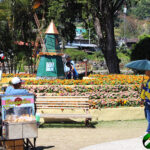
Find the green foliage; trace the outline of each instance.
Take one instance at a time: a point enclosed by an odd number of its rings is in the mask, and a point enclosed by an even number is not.
[[[139,40],[144,40],[146,38],[150,38],[150,35],[144,34],[145,35],[141,35],[139,36]]]
[[[66,41],[70,41],[72,42],[75,36],[75,20],[77,17],[80,11],[79,8],[80,7],[79,4],[76,3],[76,0],[58,0],[60,1],[49,0],[48,2],[49,8],[48,6],[48,11],[47,16],[49,20],[54,19],[54,21],[56,25],[58,28],[60,34]]]
[[[3,20],[9,20],[10,18],[10,13],[11,15],[10,8],[10,1],[9,0],[5,0],[1,2],[0,3],[0,21]]]
[[[103,60],[104,58],[104,57],[101,51],[95,52],[92,54],[87,54],[86,52],[76,49],[65,49],[65,51],[64,52],[69,55],[70,55],[73,60],[82,61],[84,60],[82,59],[86,59],[85,58],[89,60]]]
[[[148,0],[140,0],[137,4],[135,8],[134,6],[131,10],[131,14],[133,14],[136,18],[141,19],[149,19],[150,17],[150,1]]]
[[[142,36],[140,41],[133,47],[131,56],[131,60],[147,59],[149,59],[150,61],[150,35],[146,36],[145,34],[144,36]]]
[[[109,35],[110,39],[106,37],[108,29],[106,28],[113,29],[114,26],[113,21],[113,17],[117,15],[116,11],[117,13],[121,9],[121,5],[122,5],[124,1],[116,0],[111,1],[107,0],[103,0],[99,3],[101,1],[85,0],[57,0],[59,1],[53,0],[44,0],[44,3],[39,8],[35,10],[40,21],[40,22],[45,19],[45,23],[43,26],[45,29],[49,23],[51,19],[53,19],[59,31],[61,38],[62,36],[62,41],[73,41],[75,35],[76,21],[81,21],[84,23],[82,24],[86,29],[90,29],[91,33],[90,39],[91,38],[95,44],[97,40],[102,46],[103,52],[105,52],[105,58],[107,53],[108,54],[107,50],[108,42],[113,43],[112,46],[112,53],[116,51],[113,48],[115,48],[115,42],[106,41],[108,40],[114,39],[113,34]],[[34,12],[32,9],[32,4],[33,0],[3,0],[0,4],[0,22],[0,29],[2,34],[0,36],[0,47],[9,55],[8,59],[9,58],[16,63],[23,59],[27,61],[30,65],[32,62],[32,51],[33,47],[32,46],[31,41],[35,41],[36,33],[32,30],[36,28],[35,21],[33,17]],[[76,51],[73,53],[71,49],[69,52],[75,60],[76,59],[81,60],[88,57],[91,59],[98,59],[102,57],[101,54],[97,53],[88,56],[86,53],[80,51]],[[13,43],[17,41],[22,41],[29,44],[29,46],[18,46]],[[23,57],[22,55],[20,59],[19,52],[24,52]],[[111,26],[106,26],[109,24],[106,24],[108,20],[110,20],[109,25]],[[8,54],[10,49],[12,53]],[[97,24],[94,24],[97,19]],[[126,0],[127,2],[132,0]],[[40,28],[44,31],[42,27]],[[16,65],[14,63],[14,68]],[[108,33],[114,33],[113,32]]]
[[[33,1],[29,0],[3,0],[0,4],[0,48],[5,54],[7,63],[11,66],[11,70],[19,68],[18,67],[19,63],[25,64],[25,60],[28,64],[31,64],[32,48],[33,48],[31,42],[35,41],[35,37],[36,35],[32,31],[34,27],[35,23],[33,16],[33,12],[31,2]],[[20,46],[21,45],[15,44],[18,42],[19,44],[21,40],[25,44]]]
[[[69,57],[70,55],[73,60],[82,61],[83,59],[87,58],[88,54],[87,56],[87,53],[80,50],[74,49],[66,49],[65,52],[67,55],[68,53]]]
[[[34,26],[35,20],[34,22],[33,13],[31,2],[30,0],[16,0],[12,6],[11,9],[11,11],[13,15],[13,24],[15,35],[16,40],[21,40],[25,42],[32,41],[30,40],[35,40],[35,33],[32,32],[32,30]]]
[[[124,45],[123,45],[117,49],[117,55],[121,62],[119,62],[125,64],[128,63],[130,60],[131,50],[129,49]]]
[[[104,60],[104,57],[101,51],[98,51],[94,53],[95,54],[89,55],[87,57],[87,59],[90,60],[96,60],[97,61]]]

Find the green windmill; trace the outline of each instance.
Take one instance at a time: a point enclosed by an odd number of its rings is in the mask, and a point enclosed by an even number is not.
[[[65,78],[64,71],[64,67],[62,59],[62,55],[58,40],[58,34],[59,34],[52,20],[51,22],[47,29],[45,33],[45,47],[46,47],[45,49],[43,48],[42,52],[39,53],[40,57],[40,60],[37,71],[37,77],[40,78],[60,79],[64,79]]]

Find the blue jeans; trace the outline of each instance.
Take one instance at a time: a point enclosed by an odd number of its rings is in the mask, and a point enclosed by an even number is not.
[[[148,126],[146,132],[149,132],[150,134],[150,109],[145,109],[145,115],[148,122]]]
[[[67,73],[66,79],[71,79],[71,73],[69,73],[68,75]]]

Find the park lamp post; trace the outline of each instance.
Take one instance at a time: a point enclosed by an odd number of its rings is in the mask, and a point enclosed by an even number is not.
[[[85,75],[87,78],[87,62],[88,60],[87,59],[83,59],[83,60],[85,64]]]
[[[91,44],[91,30],[90,25],[88,25],[89,35],[89,44]],[[91,22],[92,18],[93,17],[89,16],[88,21],[89,22]]]
[[[88,31],[89,29],[89,44],[91,44],[90,34],[91,30],[89,27]]]
[[[126,28],[126,20],[127,8],[125,5],[123,9],[124,17],[124,41],[126,37],[125,38],[126,34],[125,36]]]

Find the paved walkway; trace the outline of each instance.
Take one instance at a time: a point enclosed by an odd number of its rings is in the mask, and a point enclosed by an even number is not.
[[[81,150],[145,150],[147,149],[143,146],[142,141],[142,136],[140,139],[140,137],[138,138],[131,139],[116,141],[112,142],[108,142],[100,144],[94,145],[80,149]]]

